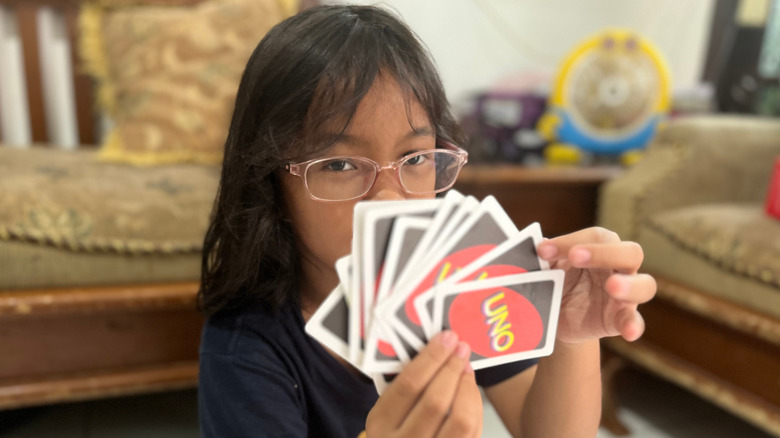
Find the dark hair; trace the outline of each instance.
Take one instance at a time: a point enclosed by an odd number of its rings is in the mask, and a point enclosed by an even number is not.
[[[225,147],[220,185],[204,243],[201,279],[198,301],[200,309],[210,316],[219,310],[259,304],[274,312],[287,301],[297,299],[301,267],[291,224],[285,220],[285,207],[280,186],[280,171],[286,163],[331,146],[322,136],[325,127],[347,129],[358,105],[380,72],[395,78],[406,95],[408,113],[410,99],[414,98],[426,111],[438,138],[458,144],[465,143],[464,135],[451,114],[441,82],[429,55],[417,38],[405,25],[386,11],[373,6],[315,6],[276,25],[260,42],[249,59],[241,80]]]

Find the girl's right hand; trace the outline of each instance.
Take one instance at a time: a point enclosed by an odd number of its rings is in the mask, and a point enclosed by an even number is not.
[[[479,437],[482,431],[482,402],[473,371],[469,363],[470,349],[466,343],[459,342],[454,332],[446,331],[437,335],[396,377],[384,392],[368,415],[366,422],[366,434],[367,438],[386,437]]]

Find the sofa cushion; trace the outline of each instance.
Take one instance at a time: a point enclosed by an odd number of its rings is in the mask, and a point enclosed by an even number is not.
[[[25,287],[69,286],[93,284],[119,284],[113,278],[121,278],[123,282],[144,282],[198,279],[201,249],[219,179],[219,168],[202,165],[174,165],[140,168],[126,165],[97,162],[94,151],[67,151],[38,148],[23,150],[0,147],[0,225],[0,290]]]
[[[733,301],[760,312],[767,313],[780,318],[780,223],[765,214],[760,203],[729,203],[700,205],[675,209],[650,216],[640,227],[637,241],[643,245],[646,257],[642,268],[652,272]]]
[[[221,160],[237,89],[246,62],[259,41],[270,28],[289,14],[291,0],[204,0],[194,5],[173,6],[169,5],[146,4],[118,7],[124,1],[108,7],[103,3],[84,3],[80,17],[80,43],[84,69],[98,80],[98,101],[114,122],[114,126],[105,138],[100,156],[104,160],[140,164],[152,164],[180,162],[216,163]]]
[[[170,6],[192,6],[207,0],[93,0],[93,3],[105,7],[123,7],[145,5]]]
[[[56,288],[102,286],[117,286],[139,284],[179,282],[196,282],[200,280],[201,257],[199,252],[191,252],[160,254],[141,254],[131,255],[107,251],[77,252],[50,245],[43,245],[15,240],[0,240],[0,294],[5,291]]]

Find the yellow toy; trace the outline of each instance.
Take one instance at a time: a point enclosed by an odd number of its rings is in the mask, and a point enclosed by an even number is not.
[[[618,155],[644,147],[653,137],[659,123],[664,119],[670,104],[670,80],[667,67],[659,51],[652,46],[650,42],[630,30],[609,29],[593,36],[574,49],[564,62],[555,81],[554,88],[549,99],[547,112],[540,120],[537,128],[542,136],[552,143],[546,152],[547,161],[558,162],[575,162],[580,160],[582,150],[597,154]],[[636,151],[627,155],[635,157]]]

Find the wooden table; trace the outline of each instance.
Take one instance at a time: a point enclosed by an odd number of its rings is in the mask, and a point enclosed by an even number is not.
[[[535,221],[540,223],[545,236],[554,237],[594,225],[596,221],[596,212],[599,189],[604,182],[620,173],[623,169],[617,166],[587,167],[564,166],[558,167],[528,167],[506,164],[472,164],[464,167],[454,188],[465,194],[470,194],[480,199],[493,194],[518,227],[522,228]]]

